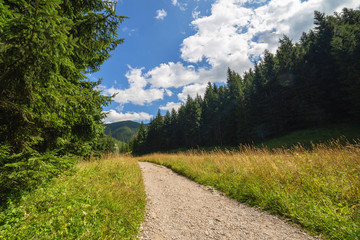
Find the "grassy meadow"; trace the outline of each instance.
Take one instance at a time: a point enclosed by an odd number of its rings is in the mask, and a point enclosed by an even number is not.
[[[44,187],[23,196],[20,203],[9,207],[5,212],[0,213],[0,239],[135,239],[140,225],[143,220],[145,211],[145,195],[140,168],[135,160],[129,157],[109,157],[95,161],[81,161],[74,170],[65,173]]]
[[[360,147],[359,142],[345,146],[336,141],[331,144],[313,146],[310,151],[300,146],[294,147],[290,150],[243,147],[238,151],[189,152],[173,154],[152,154],[138,158],[139,161],[148,161],[166,166],[181,174],[202,184],[212,186],[225,193],[232,198],[244,203],[284,217],[300,225],[311,233],[320,235],[324,238],[331,239],[360,239]]]

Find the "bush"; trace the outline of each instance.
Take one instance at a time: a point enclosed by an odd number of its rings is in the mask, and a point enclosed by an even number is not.
[[[9,147],[7,146],[0,146],[0,197],[0,208],[6,207],[9,197],[15,199],[19,197],[22,191],[27,191],[33,189],[48,180],[58,175],[64,171],[71,168],[76,162],[76,157],[68,155],[69,156],[57,156],[56,152],[48,152],[40,154],[36,152],[25,152],[17,154],[10,154]]]

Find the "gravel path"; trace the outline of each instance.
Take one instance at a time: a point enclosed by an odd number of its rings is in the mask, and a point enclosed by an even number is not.
[[[248,240],[252,239],[256,240],[269,239],[316,239],[311,237],[292,225],[271,215],[243,205],[226,197],[221,193],[209,187],[202,186],[183,177],[164,167],[156,165],[150,163],[140,162],[140,166],[142,170],[146,193],[149,200],[145,221],[142,227],[143,232],[140,234],[139,239],[148,239],[152,240],[161,239],[184,239],[188,240],[195,239],[241,239]]]

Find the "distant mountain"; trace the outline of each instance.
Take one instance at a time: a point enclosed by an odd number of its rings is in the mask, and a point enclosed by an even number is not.
[[[140,126],[140,123],[135,122],[131,121],[120,121],[122,122],[118,122],[107,124],[105,124],[105,134],[110,134],[111,132],[111,136],[116,139],[123,142],[129,142],[132,137],[136,134]]]

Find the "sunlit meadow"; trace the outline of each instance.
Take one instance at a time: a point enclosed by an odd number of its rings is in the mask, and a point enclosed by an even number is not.
[[[335,239],[360,239],[360,143],[344,146],[336,142],[330,144],[313,146],[312,150],[306,150],[300,146],[287,150],[282,149],[268,150],[264,148],[241,147],[240,151],[192,152],[173,154],[153,154],[141,157],[138,161],[149,161],[169,167],[179,173],[202,184],[212,186],[239,201],[284,217],[300,225],[312,233],[319,234],[324,238]]]
[[[72,172],[68,172],[55,179],[49,184],[23,197],[19,206],[10,206],[6,212],[0,214],[0,239],[135,239],[144,216],[145,208],[145,193],[140,169],[136,161],[129,157],[122,157],[116,156],[94,161],[81,161]]]

